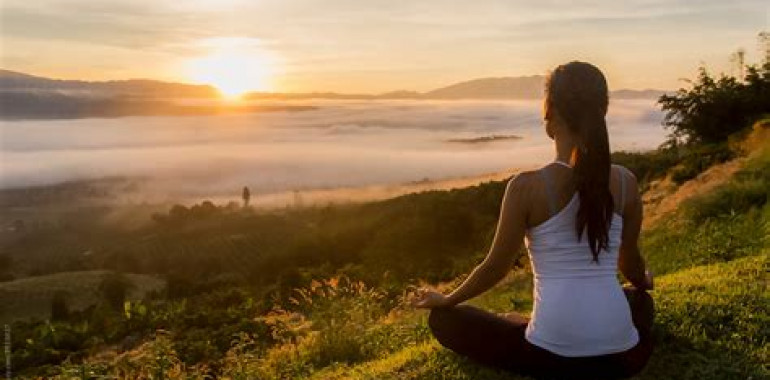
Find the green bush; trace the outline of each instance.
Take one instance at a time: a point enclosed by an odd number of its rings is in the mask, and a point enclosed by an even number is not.
[[[692,89],[681,88],[674,95],[662,95],[658,101],[665,114],[663,124],[672,131],[670,138],[672,143],[718,143],[726,141],[730,135],[743,129],[770,112],[770,61],[761,66],[747,66],[744,78],[737,78],[723,75],[715,79],[702,66],[696,81],[692,82]]]
[[[637,178],[641,188],[644,191],[651,181],[664,177],[670,168],[676,165],[680,160],[679,155],[676,149],[662,147],[655,150],[644,152],[633,152],[623,151],[613,152],[611,158],[612,162],[623,166],[632,171]]]

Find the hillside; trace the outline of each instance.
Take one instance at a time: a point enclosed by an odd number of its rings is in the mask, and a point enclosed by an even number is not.
[[[27,278],[4,282],[0,282],[0,323],[10,323],[14,319],[42,319],[49,318],[51,299],[57,292],[63,292],[68,301],[69,308],[73,310],[81,310],[98,303],[100,296],[96,290],[99,284],[109,272],[96,270],[98,271],[68,272]],[[160,291],[164,285],[162,280],[145,275],[130,274],[126,276],[131,283],[127,299],[132,300],[141,300],[151,291]]]
[[[767,222],[770,211],[770,204],[766,204],[770,190],[770,145],[737,162],[740,168],[721,179],[708,190],[679,199],[679,206],[665,213],[666,218],[644,230],[642,248],[651,269],[659,274],[653,294],[657,311],[654,331],[657,347],[650,362],[638,379],[760,379],[769,376],[767,365],[770,318],[765,307],[770,303],[770,292],[767,287],[767,274],[770,269],[770,226]],[[440,347],[435,340],[426,337],[415,342],[360,363],[336,365],[306,375],[314,379],[524,379],[520,377],[482,368]],[[470,303],[499,312],[512,309],[527,311],[531,304],[531,277],[525,269],[510,275],[504,283]],[[424,328],[426,312],[416,311],[399,316],[403,328]],[[740,205],[741,201],[753,195],[763,194],[762,201],[754,206]],[[255,364],[262,370],[263,363]]]
[[[226,379],[282,379],[286,378],[347,379],[523,379],[520,377],[482,368],[438,346],[426,327],[426,312],[407,307],[403,282],[397,281],[397,266],[387,269],[380,263],[384,273],[379,283],[354,279],[355,270],[324,278],[322,271],[309,273],[312,282],[289,291],[282,302],[279,296],[263,307],[256,297],[228,288],[163,306],[158,300],[126,303],[124,315],[112,322],[133,332],[130,337],[92,346],[84,357],[53,366],[40,366],[34,373],[63,377],[86,373],[94,376],[111,374],[123,378],[158,376],[200,378],[212,371]],[[770,190],[770,146],[763,140],[745,156],[727,164],[736,166],[719,176],[705,174],[678,187],[686,190],[693,182],[707,185],[707,190],[696,192],[683,191],[675,208],[662,210],[658,222],[644,228],[641,247],[651,269],[656,273],[656,289],[652,293],[658,307],[654,332],[658,346],[648,366],[636,379],[757,379],[767,377],[768,340],[770,333],[766,306],[770,300],[765,278],[770,265],[770,234],[768,194]],[[531,275],[526,267],[513,271],[502,284],[470,303],[500,312],[513,309],[527,313],[531,308]],[[427,192],[370,204],[370,208],[400,213],[412,207],[426,207],[441,194],[454,194],[455,199],[499,201],[499,194],[479,186],[451,192]],[[57,324],[58,333],[43,339],[69,339],[89,332]],[[404,249],[413,249],[391,231],[383,236]],[[409,235],[419,240],[425,232],[412,228],[428,222],[406,225]],[[445,290],[457,285],[461,277],[438,285]],[[187,230],[188,238],[202,234],[200,229]],[[225,351],[220,360],[212,353],[222,347]],[[62,343],[49,343],[64,355]],[[404,259],[387,254],[392,261],[403,264]],[[281,231],[274,218],[272,231]],[[219,223],[206,222],[208,230]],[[360,209],[355,209],[356,215],[367,215]],[[338,246],[345,241],[336,236]],[[458,268],[469,268],[468,262]]]

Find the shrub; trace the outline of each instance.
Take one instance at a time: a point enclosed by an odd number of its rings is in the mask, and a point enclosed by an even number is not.
[[[104,299],[113,310],[122,311],[128,290],[133,286],[129,279],[119,273],[111,273],[104,276],[104,277],[99,285],[99,289]]]
[[[664,95],[659,98],[658,102],[665,113],[663,124],[672,131],[669,137],[671,142],[698,143],[716,143],[726,141],[729,135],[739,131],[750,125],[765,114],[770,113],[770,61],[761,66],[747,66],[745,78],[737,78],[723,75],[715,79],[701,66],[696,82],[692,82],[692,89],[679,89],[674,95]]]
[[[679,153],[674,149],[662,147],[655,150],[644,152],[633,152],[623,151],[613,152],[611,158],[612,162],[623,166],[632,171],[637,178],[643,191],[649,183],[654,180],[665,176],[668,170],[679,162]]]
[[[682,151],[680,163],[674,168],[671,174],[671,178],[676,184],[681,184],[695,177],[713,165],[725,162],[735,157],[735,153],[729,148],[726,142],[721,143],[693,145],[680,148]]]

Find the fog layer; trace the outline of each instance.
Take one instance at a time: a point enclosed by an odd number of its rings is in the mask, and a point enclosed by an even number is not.
[[[309,101],[290,103],[319,106],[315,110],[299,112],[280,112],[211,116],[155,117],[4,122],[0,125],[2,188],[50,184],[64,181],[112,176],[146,177],[155,195],[169,200],[178,197],[218,197],[238,193],[243,186],[250,186],[254,195],[315,188],[353,187],[465,176],[533,167],[553,159],[553,145],[543,131],[540,101]],[[663,141],[665,132],[660,125],[661,114],[652,100],[616,100],[611,103],[608,121],[612,150],[641,150],[654,148]],[[482,140],[480,144],[460,144],[448,142],[457,139]],[[479,139],[495,135],[516,135],[519,139]]]

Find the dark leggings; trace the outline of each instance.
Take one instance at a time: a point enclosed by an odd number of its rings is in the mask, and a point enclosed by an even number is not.
[[[654,313],[653,300],[647,292],[630,288],[623,288],[630,306],[634,324],[639,332],[640,340],[638,344],[627,351],[606,355],[586,357],[564,357],[529,343],[524,337],[529,319],[517,313],[494,314],[469,305],[462,305],[446,308],[436,308],[431,311],[428,322],[434,336],[443,346],[482,364],[539,378],[600,379],[629,377],[639,372],[646,365],[653,348],[651,332]]]

